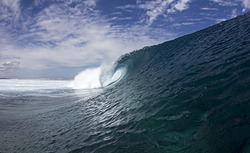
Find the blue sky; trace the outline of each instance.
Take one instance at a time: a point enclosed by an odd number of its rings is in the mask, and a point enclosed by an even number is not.
[[[101,65],[109,65],[123,54],[147,46],[156,44],[182,36],[245,13],[250,9],[250,0],[0,0],[0,77],[21,78],[72,78],[79,72],[87,68],[99,67]]]

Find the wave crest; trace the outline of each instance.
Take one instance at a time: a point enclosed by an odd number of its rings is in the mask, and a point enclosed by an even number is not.
[[[69,87],[70,87],[74,89],[83,89],[96,88],[105,87],[115,83],[119,81],[125,76],[127,72],[127,67],[113,68],[105,71],[100,67],[97,68],[93,68],[87,69],[75,76],[74,80],[69,83]]]

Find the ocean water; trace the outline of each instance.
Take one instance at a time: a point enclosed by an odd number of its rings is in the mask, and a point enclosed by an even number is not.
[[[122,56],[110,70],[102,71],[102,68],[89,69],[79,74],[74,81],[60,80],[22,80],[8,79],[0,80],[0,152],[69,152],[76,153],[81,152],[86,153],[90,152],[101,153],[109,152],[120,153],[139,153],[143,152],[162,153],[250,153],[250,31],[249,27],[250,19],[250,12],[241,16],[218,24],[200,31],[158,45],[147,47]]]

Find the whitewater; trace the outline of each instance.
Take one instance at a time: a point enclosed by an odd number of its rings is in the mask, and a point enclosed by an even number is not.
[[[77,74],[73,80],[25,79],[0,79],[0,153],[19,152],[47,152],[98,153],[108,152],[119,153],[130,152],[139,153],[144,152],[197,153],[201,152],[208,153],[250,153],[250,46],[250,30],[250,12],[243,15],[196,32],[158,45],[143,48],[121,56],[111,67],[104,66],[89,68]]]

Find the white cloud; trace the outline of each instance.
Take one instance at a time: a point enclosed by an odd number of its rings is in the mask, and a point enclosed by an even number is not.
[[[204,14],[202,15],[207,16],[206,18],[210,20],[212,20],[216,22],[217,23],[221,23],[219,22],[225,21],[229,19],[237,17],[238,13],[237,14],[237,9],[232,9],[231,12],[231,14],[229,14],[223,18],[216,18],[215,16],[213,17],[207,17],[209,16],[213,16],[210,14]]]
[[[182,26],[192,25],[196,23],[192,22],[184,22],[182,23],[176,23],[171,26],[177,27]]]
[[[158,17],[162,15],[165,16],[168,14],[175,13],[178,11],[182,11],[185,10],[189,8],[189,3],[193,2],[191,1],[193,0],[156,0],[148,1],[136,0],[137,6],[133,5],[127,5],[123,7],[126,8],[131,8],[129,9],[135,8],[139,8],[145,10],[146,17],[148,17],[149,18],[141,21],[146,21],[150,26],[157,18]],[[243,11],[245,11],[250,8],[250,1],[248,0],[236,0],[232,1],[228,0],[209,0],[211,1],[218,4],[222,6],[230,6],[230,7],[239,5],[237,3],[237,2],[241,2],[244,8]],[[204,7],[200,9],[203,10],[209,10],[214,11],[219,9],[215,8]]]
[[[187,3],[191,1],[192,0],[180,0],[176,3],[172,3],[175,1],[173,0],[158,0],[154,1],[150,1],[143,4],[139,4],[139,8],[146,10],[146,15],[149,17],[148,22],[149,25],[153,23],[153,21],[155,21],[157,17],[164,14],[165,13],[172,13],[176,11],[174,10],[182,11],[188,8],[188,7]],[[173,5],[170,5],[171,4]]]
[[[96,4],[91,0],[89,0],[84,3],[78,3],[73,7],[69,7],[69,3],[52,4],[42,10],[32,18],[27,19],[21,23],[21,27],[23,27],[23,34],[8,32],[8,30],[0,30],[0,35],[4,34],[6,37],[0,39],[0,56],[2,63],[0,63],[1,71],[11,70],[10,66],[22,69],[34,70],[51,69],[55,69],[59,67],[87,67],[91,65],[97,66],[103,63],[110,63],[116,59],[122,54],[142,47],[146,45],[152,45],[174,37],[172,34],[160,29],[153,29],[147,26],[135,25],[134,26],[130,25],[127,27],[111,25],[110,20],[104,17],[97,11],[94,8]],[[158,35],[158,38],[152,38],[151,35]],[[36,5],[41,5],[38,0]],[[9,62],[16,64],[5,64]]]
[[[210,0],[213,2],[217,3],[222,6],[235,6],[238,5],[234,2],[226,0]]]
[[[19,63],[18,61],[14,60],[10,60],[8,61],[1,61],[0,64],[0,72],[9,72],[13,70],[14,68],[18,67]]]
[[[92,7],[96,6],[96,0],[87,0],[83,2],[85,3],[84,4],[90,7]]]
[[[132,4],[117,7],[117,8],[122,9],[128,10],[129,9],[140,9],[145,10],[145,15],[149,18],[146,21],[149,25],[153,23],[153,22],[158,16],[163,14],[166,9],[166,7],[174,0],[161,0],[149,1],[145,2],[139,1],[138,0],[136,1],[137,5],[130,5]],[[145,21],[144,19],[143,21]]]
[[[58,66],[80,66],[98,63],[105,58],[111,58],[113,54],[121,54],[118,51],[118,46],[115,39],[108,36],[109,29],[109,25],[101,22],[106,22],[99,20],[90,18],[87,14],[83,14],[77,15],[79,10],[75,8],[71,9],[64,5],[52,5],[39,13],[36,19],[36,24],[32,26],[28,33],[18,36],[19,41],[27,40],[27,42],[31,42],[24,47],[20,48],[14,44],[15,48],[9,52],[0,52],[7,55],[12,54],[19,56],[22,60],[20,64],[20,68],[39,69],[45,69],[49,67],[52,68]]]
[[[190,21],[201,21],[203,19],[199,18],[192,18],[194,19],[190,18],[185,20]]]
[[[138,7],[135,5],[128,4],[123,6],[119,6],[116,8],[121,9],[133,9]]]
[[[231,18],[235,18],[237,15],[237,10],[235,9],[232,10]]]
[[[201,8],[201,10],[215,10],[213,11],[219,10],[217,8],[213,8],[203,7],[205,8]]]
[[[220,22],[228,20],[227,18],[221,18],[217,19],[212,19],[216,21],[216,23],[220,23]]]
[[[150,25],[156,20],[158,16],[167,14],[168,13],[173,13],[177,11],[182,11],[188,9],[188,3],[192,2],[190,1],[192,0],[158,0],[146,1],[146,2],[139,0],[136,1],[137,5],[126,5],[117,7],[117,8],[124,9],[140,9],[145,10],[145,16],[148,18],[141,21],[146,21],[148,25]]]
[[[1,0],[0,3],[0,19],[11,20],[15,20],[19,18],[20,14],[20,1],[18,0]]]
[[[244,7],[243,11],[247,11],[245,10],[250,9],[250,1],[248,0],[236,0],[242,2],[243,7]]]
[[[176,6],[174,6],[176,10],[181,11],[188,9],[188,3],[192,0],[180,0],[174,5]]]

